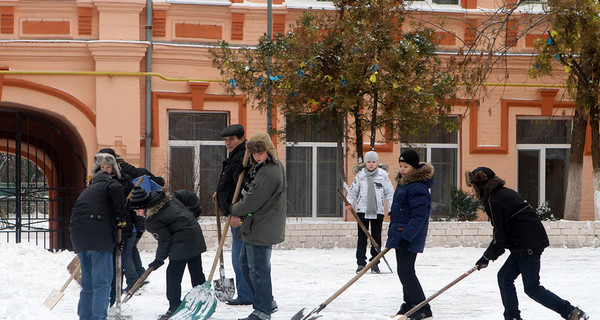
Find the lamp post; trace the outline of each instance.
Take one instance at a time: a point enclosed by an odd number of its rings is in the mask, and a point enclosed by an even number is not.
[[[272,118],[271,120],[272,112],[272,80],[268,79],[268,85],[267,108],[267,133],[271,134],[272,126]],[[272,0],[267,0],[267,34],[268,40],[272,42]],[[268,61],[268,65],[269,65],[268,69],[269,73],[272,72],[271,67],[271,57],[269,54]]]

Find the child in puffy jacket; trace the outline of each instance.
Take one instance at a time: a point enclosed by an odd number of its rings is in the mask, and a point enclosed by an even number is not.
[[[348,194],[347,199],[350,204],[346,207],[349,212],[354,204],[359,218],[368,231],[370,225],[372,235],[380,248],[381,246],[381,233],[384,216],[386,212],[386,206],[388,212],[392,204],[393,186],[389,178],[386,166],[379,167],[378,153],[369,150],[364,156],[365,163],[360,165],[355,168],[356,175]],[[357,222],[358,234],[356,257],[358,266],[356,272],[360,272],[367,264],[366,260],[367,236]],[[378,253],[375,247],[371,246],[371,261]],[[374,265],[371,270],[372,273],[380,273],[378,265]]]
[[[390,214],[390,222],[386,247],[396,249],[397,273],[403,287],[403,303],[397,314],[403,315],[415,306],[425,300],[425,295],[415,272],[415,263],[417,254],[423,252],[426,240],[431,210],[431,195],[429,190],[433,184],[434,169],[432,165],[420,162],[419,156],[415,150],[407,150],[401,153],[399,160],[400,171],[398,177],[398,184],[394,193]],[[432,316],[431,307],[427,304],[411,315],[409,319],[414,320],[428,319]]]

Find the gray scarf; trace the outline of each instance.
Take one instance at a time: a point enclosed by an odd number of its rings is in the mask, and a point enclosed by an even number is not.
[[[365,218],[377,218],[377,204],[376,193],[375,189],[374,178],[378,171],[377,166],[373,171],[369,171],[365,166],[364,171],[367,178],[367,187],[368,185],[367,194],[367,205],[365,214]]]

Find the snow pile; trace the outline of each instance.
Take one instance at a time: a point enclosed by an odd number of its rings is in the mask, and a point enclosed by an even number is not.
[[[63,298],[51,312],[42,304],[53,289],[59,290],[69,277],[66,267],[75,255],[67,251],[52,253],[30,244],[18,244],[1,242],[0,250],[0,319],[21,320],[77,320],[76,311],[80,288],[74,280],[66,290]],[[274,294],[280,310],[272,316],[274,320],[288,320],[304,307],[306,314],[321,304],[355,275],[354,249],[299,249],[295,250],[274,250],[272,256],[272,271]],[[541,284],[553,292],[579,306],[594,319],[600,317],[600,249],[585,248],[579,249],[549,248],[542,256]],[[393,274],[366,274],[320,312],[324,320],[389,320],[388,316],[395,313],[401,304],[401,285],[395,273],[395,254],[392,250],[386,257],[394,272]],[[436,320],[474,319],[479,320],[501,320],[503,311],[496,282],[496,273],[506,258],[507,253],[486,269],[475,272],[434,300],[431,305]],[[476,248],[426,248],[425,252],[418,256],[416,269],[426,294],[431,295],[472,267],[484,250]],[[144,320],[155,319],[169,307],[165,295],[165,265],[150,275],[148,284],[125,305],[124,314],[133,315],[133,319]],[[538,320],[560,319],[558,315],[533,301],[524,295],[520,278],[516,281],[523,318]],[[243,318],[253,310],[251,306],[229,306],[220,302],[211,319],[224,320]],[[204,273],[208,274],[215,252],[210,251],[203,254]],[[230,252],[225,252],[226,277],[234,277],[230,261]],[[142,260],[149,264],[153,259],[153,252],[142,252]],[[191,288],[187,271],[183,281],[184,293]],[[390,272],[385,263],[380,263],[381,272]]]

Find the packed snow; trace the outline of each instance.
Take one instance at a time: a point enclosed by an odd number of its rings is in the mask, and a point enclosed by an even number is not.
[[[66,267],[75,254],[67,251],[53,253],[31,244],[18,244],[1,242],[0,250],[0,319],[37,320],[64,320],[77,319],[76,310],[80,288],[74,280],[66,290],[64,297],[51,312],[42,304],[53,289],[59,290],[69,277]],[[274,295],[280,310],[271,317],[275,320],[288,320],[302,308],[306,308],[305,314],[316,308],[352,278],[355,274],[354,250],[345,248],[325,249],[274,250],[272,254],[272,272]],[[548,248],[542,257],[541,283],[547,288],[587,312],[593,320],[600,317],[600,249],[588,248],[573,249],[561,248]],[[380,274],[367,273],[319,313],[326,320],[340,319],[349,320],[386,320],[400,308],[402,287],[395,273],[395,257],[393,250],[385,255],[394,273]],[[503,311],[496,282],[496,273],[506,258],[507,253],[487,268],[473,273],[431,302],[435,320],[473,319],[478,320],[501,320]],[[483,248],[426,248],[424,253],[418,256],[416,270],[427,296],[431,295],[471,268],[484,251]],[[125,305],[124,314],[131,315],[137,320],[155,319],[169,308],[165,293],[165,265],[150,275],[148,284]],[[560,316],[538,304],[525,295],[520,278],[516,281],[523,318],[527,320],[560,319]],[[252,311],[252,306],[229,306],[220,301],[211,319],[224,320],[243,318]],[[203,254],[204,273],[208,275],[215,253],[214,249]],[[230,261],[230,252],[225,252],[226,277],[234,277]],[[142,260],[146,263],[153,261],[153,252],[142,252]],[[191,288],[186,270],[183,283],[184,293]],[[390,271],[384,262],[379,265],[383,272]]]

